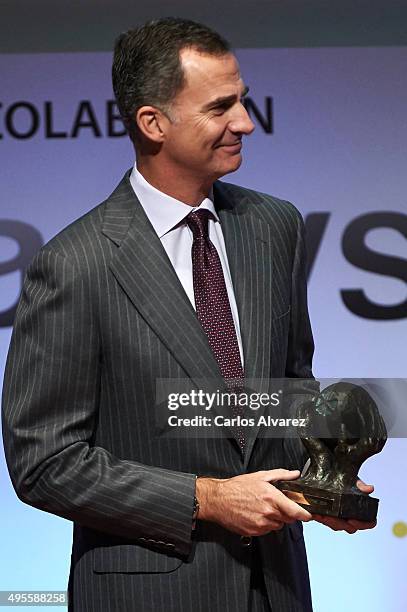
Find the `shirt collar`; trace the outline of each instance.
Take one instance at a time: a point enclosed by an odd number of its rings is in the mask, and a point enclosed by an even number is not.
[[[191,212],[200,209],[208,209],[214,216],[216,221],[220,221],[213,204],[213,191],[212,187],[208,198],[205,198],[198,207],[192,207],[162,192],[147,182],[134,164],[130,177],[130,183],[136,195],[144,209],[159,238],[161,238],[167,233],[173,229]]]

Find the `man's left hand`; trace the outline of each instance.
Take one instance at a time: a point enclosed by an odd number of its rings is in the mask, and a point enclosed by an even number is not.
[[[348,533],[352,534],[359,530],[373,529],[376,525],[377,521],[368,522],[349,519],[349,520],[340,519],[335,517],[313,514],[313,519],[329,527],[335,531],[345,531]],[[366,484],[359,479],[357,483],[358,488],[363,492],[369,494],[374,491],[374,486]]]

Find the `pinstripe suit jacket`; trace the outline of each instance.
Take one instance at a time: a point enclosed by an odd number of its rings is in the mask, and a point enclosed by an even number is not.
[[[190,534],[196,474],[224,478],[261,469],[302,467],[303,458],[294,445],[249,435],[244,459],[234,438],[182,439],[155,438],[154,398],[156,378],[212,379],[222,385],[219,369],[194,311],[159,240],[131,188],[128,172],[109,198],[61,232],[40,250],[28,269],[16,317],[6,369],[3,396],[3,428],[6,456],[14,488],[23,502],[74,521],[73,545],[69,586],[71,609],[79,612],[176,611],[246,612],[250,573],[250,547],[243,547],[239,537],[215,524],[200,522],[193,538]],[[313,344],[307,311],[303,227],[300,215],[290,203],[230,184],[216,181],[214,188],[215,205],[220,216],[239,313],[247,376],[259,379],[289,376],[310,378]],[[280,612],[311,611],[308,571],[300,522],[258,538],[267,589],[273,610]]]

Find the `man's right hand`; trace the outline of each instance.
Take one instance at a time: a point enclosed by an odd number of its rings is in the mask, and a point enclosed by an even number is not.
[[[292,523],[297,520],[306,521],[312,520],[312,515],[300,506],[288,498],[271,483],[282,480],[294,480],[300,476],[299,470],[274,469],[239,475],[228,479],[219,479],[198,477],[196,484],[196,495],[200,505],[198,519],[214,522],[239,535],[248,536],[257,536],[266,534],[271,531],[280,529],[287,523]]]

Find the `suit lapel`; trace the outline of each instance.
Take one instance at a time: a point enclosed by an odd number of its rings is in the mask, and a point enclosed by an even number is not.
[[[193,308],[158,237],[133,191],[127,174],[108,201],[102,232],[113,240],[119,247],[110,264],[112,272],[134,305],[184,370],[187,376],[193,379],[196,384],[207,389],[215,384],[220,388],[223,383],[218,366],[207,341],[207,337],[197,319]]]
[[[243,349],[245,376],[249,387],[255,392],[269,392],[268,382],[271,370],[271,350],[270,341],[272,314],[272,239],[269,226],[251,213],[256,204],[234,187],[232,192],[231,187],[224,183],[217,182],[214,187],[215,203],[221,222],[238,310]],[[255,426],[247,429],[247,437],[245,453],[245,464],[247,467],[259,427]],[[262,410],[253,411],[247,408],[246,414],[257,422]]]
[[[225,388],[218,366],[195,312],[157,235],[130,185],[128,172],[107,202],[102,231],[107,236],[119,247],[110,264],[111,271],[137,309],[198,388],[211,392]],[[254,204],[234,188],[233,193],[227,184],[216,182],[214,186],[215,205],[221,222],[239,315],[244,357],[246,379],[256,379],[255,391],[267,390],[260,386],[263,379],[266,384],[270,374],[270,344],[272,267],[270,228],[251,213],[249,208]],[[245,460],[247,466],[257,433],[257,428],[251,428],[247,437]],[[249,417],[254,416],[256,421],[259,412],[250,412]]]

